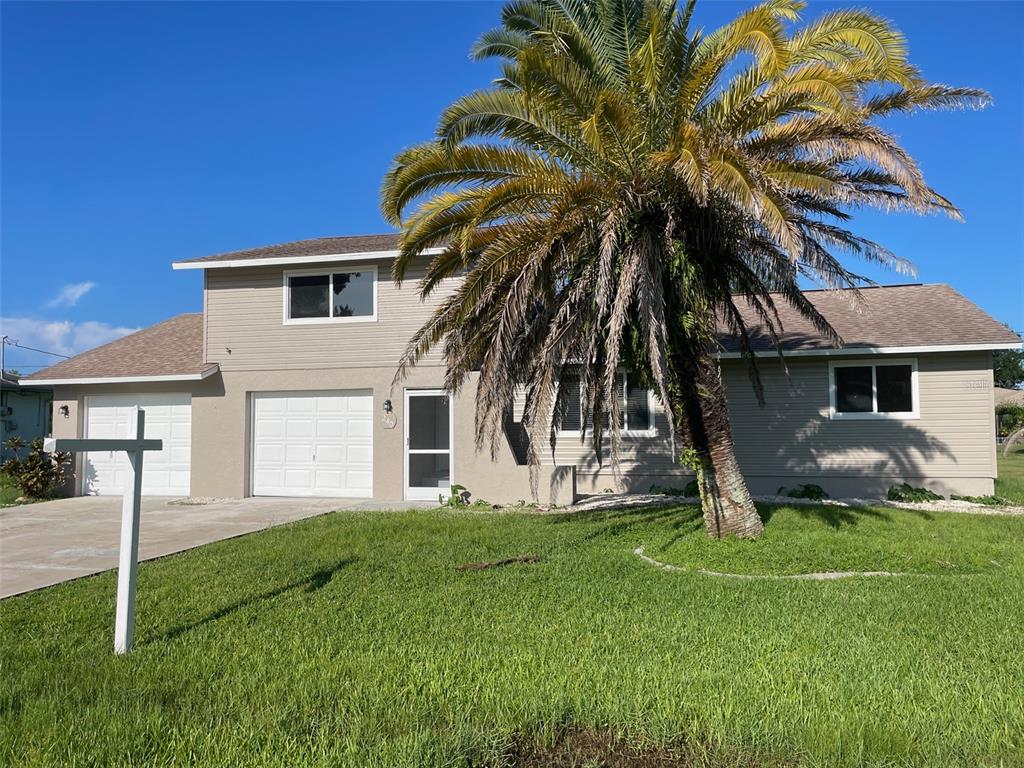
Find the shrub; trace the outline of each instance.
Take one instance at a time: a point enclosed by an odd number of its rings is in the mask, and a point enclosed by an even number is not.
[[[1000,437],[1005,437],[1024,425],[1024,405],[1012,403],[1003,403],[995,407],[997,429]]]
[[[699,486],[695,478],[686,484],[683,489],[671,486],[665,486],[657,484],[652,485],[649,492],[653,494],[660,494],[669,496],[695,497],[699,496]]]
[[[1005,498],[993,495],[981,496],[968,496],[952,494],[949,499],[963,501],[988,506],[1005,506],[1012,505],[1011,501]]]
[[[39,438],[32,440],[25,455],[21,455],[26,446],[25,441],[16,436],[8,439],[4,445],[15,454],[0,466],[0,470],[13,481],[24,496],[38,499],[51,497],[54,490],[72,476],[69,466],[71,461],[71,454],[64,452],[49,454],[43,450],[43,440]]]
[[[943,496],[927,489],[913,487],[906,483],[898,485],[894,485],[890,487],[887,494],[887,498],[892,501],[907,502],[922,502],[944,500]]]
[[[792,489],[787,490],[783,487],[779,488],[778,495],[782,495],[784,491],[786,497],[819,501],[829,497],[828,493],[820,486],[815,484],[803,484]]]

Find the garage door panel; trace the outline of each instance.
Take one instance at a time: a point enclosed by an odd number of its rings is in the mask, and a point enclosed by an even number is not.
[[[317,421],[316,428],[317,439],[344,438],[347,434],[346,423],[342,418],[333,417],[335,418],[321,419]]]
[[[299,439],[305,439],[313,437],[314,433],[314,422],[303,414],[299,419],[289,419],[285,424],[285,434],[288,440]]]
[[[163,440],[161,451],[147,451],[143,463],[143,495],[187,496],[190,491],[191,433],[191,396],[187,393],[167,393],[163,394],[134,394],[91,396],[86,398],[85,433],[87,437],[106,439],[125,439],[133,436],[135,405],[146,411],[146,438]],[[92,452],[85,455],[84,493],[100,495],[120,495],[124,493],[128,475],[128,459],[124,452]]]
[[[358,488],[372,488],[372,471],[353,471],[348,471],[346,481],[349,487]]]
[[[372,417],[372,394],[366,390],[253,394],[253,494],[259,495],[312,496],[372,496]]]
[[[347,447],[345,461],[350,464],[365,464],[368,466],[372,465],[372,445],[351,445]]]

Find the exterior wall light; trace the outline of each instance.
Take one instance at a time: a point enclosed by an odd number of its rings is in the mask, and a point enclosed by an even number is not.
[[[61,405],[58,410],[61,416],[65,418],[68,418],[70,414],[70,410],[68,405]]]

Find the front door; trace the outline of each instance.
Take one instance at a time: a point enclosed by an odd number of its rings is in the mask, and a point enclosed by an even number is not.
[[[449,495],[453,480],[451,448],[452,440],[452,406],[450,396],[442,390],[405,390],[405,494],[407,500],[436,500]]]

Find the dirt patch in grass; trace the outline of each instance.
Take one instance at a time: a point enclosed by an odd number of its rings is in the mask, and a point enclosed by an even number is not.
[[[563,732],[554,743],[546,743],[534,737],[521,736],[516,739],[501,765],[516,768],[703,768],[709,766],[727,766],[731,768],[764,768],[764,764],[754,758],[734,754],[728,755],[715,754],[713,750],[694,748],[640,744],[605,729],[573,728]]]
[[[540,557],[536,555],[522,555],[518,556],[494,561],[462,564],[455,567],[456,570],[463,571],[485,570],[515,564],[531,564],[540,562]]]

